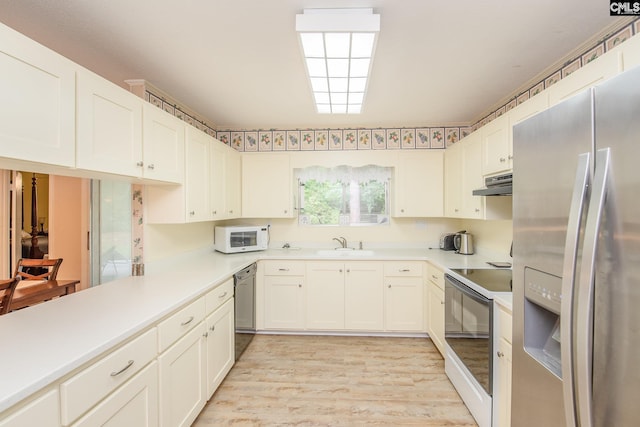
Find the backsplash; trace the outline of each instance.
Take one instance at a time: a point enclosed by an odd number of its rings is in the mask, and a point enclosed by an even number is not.
[[[133,92],[136,85],[143,88],[143,96],[145,100],[170,113],[239,151],[254,152],[279,151],[367,150],[404,149],[441,149],[449,146],[534,96],[625,41],[640,31],[640,17],[603,38],[576,56],[524,91],[514,94],[508,102],[471,125],[464,127],[446,127],[442,126],[406,128],[304,129],[284,129],[252,130],[216,129],[196,113],[183,106],[166,94],[143,80],[129,81]]]

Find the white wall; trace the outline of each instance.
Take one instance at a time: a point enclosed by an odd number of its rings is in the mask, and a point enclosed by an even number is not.
[[[512,220],[464,220],[462,223],[462,228],[466,229],[468,233],[473,234],[475,248],[477,253],[493,258],[496,261],[511,261],[509,254],[513,237]]]

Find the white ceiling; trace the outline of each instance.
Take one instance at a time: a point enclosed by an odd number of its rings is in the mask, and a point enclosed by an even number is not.
[[[609,16],[608,4],[600,0],[471,0],[449,1],[414,0],[85,0],[0,0],[0,21],[126,88],[124,79],[145,79],[195,111],[220,129],[270,129],[369,127],[412,127],[440,125],[465,125],[477,120],[524,85],[588,40],[616,24],[617,20]],[[381,28],[363,113],[359,115],[319,115],[315,111],[295,30],[295,15],[310,7],[373,7],[381,16]]]

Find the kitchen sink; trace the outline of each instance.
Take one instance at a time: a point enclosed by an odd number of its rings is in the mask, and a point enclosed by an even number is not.
[[[361,257],[370,256],[374,255],[374,251],[370,250],[357,250],[350,248],[338,248],[336,249],[323,250],[319,250],[315,253],[320,256],[333,257]]]

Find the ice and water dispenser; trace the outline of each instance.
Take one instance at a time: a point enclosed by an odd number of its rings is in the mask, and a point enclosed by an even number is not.
[[[525,267],[524,272],[525,295],[524,318],[524,346],[526,351],[535,359],[558,377],[562,379],[561,364],[561,338],[560,334],[561,326],[561,300],[562,278],[529,267]]]

